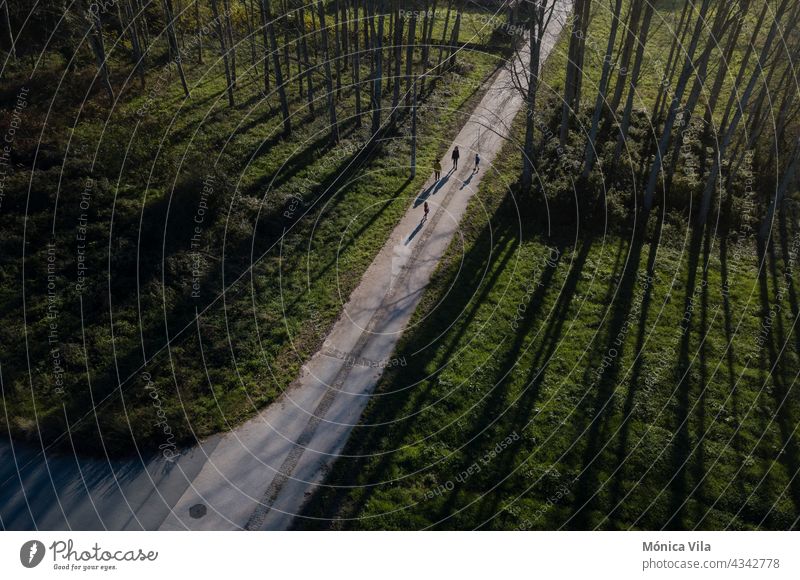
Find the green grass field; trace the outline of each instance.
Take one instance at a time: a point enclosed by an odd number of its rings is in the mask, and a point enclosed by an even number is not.
[[[800,410],[792,391],[800,359],[797,292],[792,277],[800,244],[800,233],[784,223],[763,264],[754,239],[704,238],[653,215],[646,230],[641,225],[628,236],[603,232],[602,215],[580,220],[580,229],[561,226],[548,234],[544,199],[513,194],[520,165],[518,150],[509,142],[480,190],[462,223],[463,239],[454,241],[396,353],[409,361],[407,369],[389,369],[340,460],[305,512],[295,526],[370,529],[529,529],[788,528],[794,525],[800,503],[796,430]]]

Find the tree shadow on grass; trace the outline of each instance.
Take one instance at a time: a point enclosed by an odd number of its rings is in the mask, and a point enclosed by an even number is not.
[[[501,260],[494,265],[488,278],[481,281],[476,277],[467,278],[458,292],[450,292],[444,302],[411,333],[401,340],[398,351],[416,351],[440,334],[442,329],[453,323],[449,316],[459,315],[458,328],[446,336],[447,342],[435,350],[429,347],[423,354],[413,357],[402,371],[392,368],[383,377],[373,398],[363,416],[364,425],[354,429],[343,455],[336,463],[325,485],[314,496],[294,525],[298,528],[325,527],[328,522],[309,519],[313,517],[335,519],[342,518],[341,527],[355,527],[354,522],[343,520],[357,517],[379,486],[374,483],[388,480],[395,460],[395,453],[385,453],[370,459],[370,454],[385,448],[401,444],[417,424],[419,415],[398,419],[399,414],[416,411],[431,404],[439,378],[430,374],[429,366],[437,361],[451,361],[486,298],[495,286],[504,270],[515,254],[518,240],[504,220],[497,220],[497,211],[492,226],[484,227],[464,259],[460,272],[480,272],[486,265],[487,251]],[[389,392],[395,383],[418,386]],[[450,276],[460,270],[450,265],[440,275]]]
[[[685,287],[684,307],[681,322],[681,336],[675,373],[676,385],[675,389],[677,401],[675,423],[671,445],[670,471],[672,478],[667,484],[669,488],[669,499],[667,512],[669,519],[665,522],[654,521],[652,525],[666,529],[683,530],[691,526],[686,510],[686,498],[688,491],[688,480],[687,465],[692,453],[689,411],[693,381],[691,377],[691,340],[693,328],[694,313],[698,290],[697,285],[697,272],[703,245],[704,227],[694,227],[689,247],[687,281]]]
[[[605,459],[605,453],[610,444],[615,413],[613,401],[622,364],[628,334],[636,321],[631,319],[640,269],[641,254],[644,243],[643,233],[640,227],[630,244],[625,265],[614,296],[607,301],[613,305],[606,341],[602,348],[596,348],[592,356],[594,364],[588,365],[582,382],[588,388],[594,387],[594,398],[584,411],[582,405],[577,411],[574,423],[577,427],[574,439],[584,438],[586,442],[581,461],[582,469],[574,492],[573,513],[564,524],[570,528],[584,530],[594,526],[594,513],[598,508],[603,485],[600,484],[601,474],[609,469]],[[636,315],[640,323],[642,316],[641,305]]]

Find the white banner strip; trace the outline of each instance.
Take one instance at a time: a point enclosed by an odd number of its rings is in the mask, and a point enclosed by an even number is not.
[[[56,577],[134,579],[151,578],[232,579],[255,573],[264,578],[321,578],[332,580],[442,578],[454,579],[537,578],[567,574],[567,578],[590,577],[615,578],[799,578],[798,536],[783,532],[596,532],[504,532],[468,533],[456,532],[360,533],[300,532],[292,533],[182,532],[112,532],[36,533],[6,532],[0,535],[0,570],[3,578],[51,578]]]

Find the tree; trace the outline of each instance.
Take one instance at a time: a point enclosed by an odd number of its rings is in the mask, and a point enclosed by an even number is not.
[[[360,128],[362,123],[361,98],[360,65],[360,48],[359,44],[360,40],[359,33],[359,0],[353,0],[353,28],[354,32],[353,37],[353,82],[355,94],[355,123],[356,127]]]
[[[526,67],[523,53],[517,52],[512,60],[512,79],[517,89],[521,91],[525,99],[525,134],[523,148],[521,186],[523,192],[529,192],[532,185],[534,150],[534,139],[536,108],[536,99],[539,86],[539,73],[541,65],[541,52],[544,33],[553,15],[555,6],[557,0],[538,0],[530,9],[528,24],[530,41],[528,45],[528,62]]]
[[[612,23],[602,69],[591,127],[585,153],[584,170],[583,175],[585,179],[591,171],[595,157],[595,148],[596,140],[600,119],[606,100],[606,91],[611,71],[612,58],[615,45],[622,4],[622,0],[616,0],[612,15]]]
[[[331,138],[333,142],[339,142],[339,132],[334,95],[334,90],[329,49],[328,34],[325,19],[325,8],[322,0],[317,0],[318,11],[318,15],[320,22],[320,30],[322,47],[326,82],[326,97],[329,115],[329,122],[331,130]]]
[[[113,88],[111,84],[103,37],[102,23],[99,10],[95,8],[90,10],[86,8],[84,0],[79,0],[78,6],[80,11],[84,16],[90,28],[89,33],[89,42],[96,60],[99,75],[105,89],[111,101],[115,100]]]
[[[382,40],[384,29],[384,0],[378,0],[379,4],[378,25],[377,33],[372,33],[373,63],[374,70],[372,76],[371,104],[372,112],[372,134],[375,135],[380,131],[381,123],[381,97],[383,72],[382,67],[383,59]],[[374,4],[373,6],[373,13],[370,19],[370,24],[374,29]]]
[[[285,84],[283,78],[282,70],[276,38],[273,19],[270,4],[270,0],[261,0],[263,9],[262,13],[265,19],[264,26],[266,27],[269,40],[269,48],[273,61],[273,68],[275,72],[275,77],[276,89],[278,92],[283,121],[283,135],[288,137],[291,133],[291,121]]]
[[[579,108],[586,34],[588,30],[590,7],[591,0],[575,0],[574,12],[571,18],[570,28],[571,32],[568,53],[567,67],[565,81],[560,134],[560,143],[562,147],[566,142],[568,134],[571,112]]]
[[[732,120],[728,123],[729,116],[732,110],[734,99],[733,92],[727,106],[721,127],[724,134],[722,142],[716,155],[703,192],[700,210],[698,214],[698,223],[704,223],[707,218],[720,169],[722,160],[726,158],[727,149],[733,138],[739,123],[743,116],[759,77],[763,74],[763,69],[768,61],[773,42],[780,28],[781,19],[788,7],[790,0],[783,0],[777,10],[762,48],[760,57],[747,85],[740,98]],[[737,81],[743,80],[746,64],[744,61],[741,66]],[[750,50],[747,55],[749,61]]]
[[[167,35],[169,44],[179,75],[186,98],[190,96],[190,92],[186,80],[182,64],[182,60],[175,33],[174,24],[175,19],[173,13],[171,0],[163,0],[163,4],[166,18]]]
[[[652,165],[644,195],[643,208],[646,213],[652,207],[653,197],[657,183],[658,177],[662,169],[663,156],[670,143],[673,129],[680,107],[681,101],[690,77],[694,69],[694,56],[701,37],[711,1],[707,0],[702,0],[702,2],[690,44],[686,51],[684,63],[670,106],[668,115],[656,150],[655,159]]]
[[[217,0],[210,0],[213,14],[215,30],[217,36],[220,44],[227,86],[228,101],[231,107],[235,107],[234,92],[234,87],[228,60],[228,52],[226,47],[225,36],[222,23],[218,9]]]

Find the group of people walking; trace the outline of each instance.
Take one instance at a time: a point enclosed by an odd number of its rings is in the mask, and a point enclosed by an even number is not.
[[[460,156],[459,148],[456,144],[451,154],[451,157],[453,164],[451,172],[458,170],[458,163]],[[441,174],[442,168],[441,163],[438,159],[435,160],[433,165],[434,175],[434,182],[438,182],[441,178]],[[473,173],[475,173],[479,170],[480,158],[479,154],[476,152],[474,159],[474,164]],[[429,206],[426,200],[423,206],[424,215],[423,217],[423,221],[427,219],[429,212]]]

